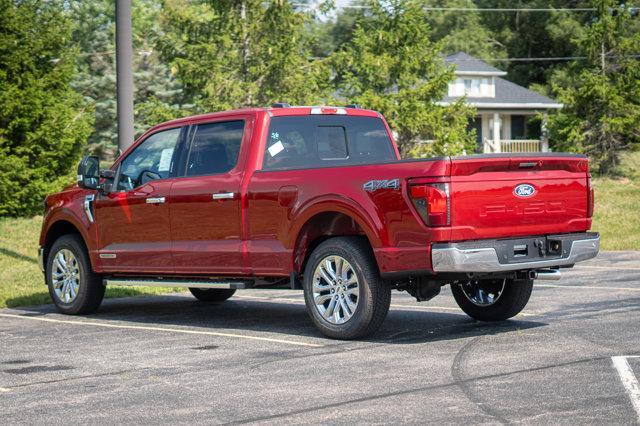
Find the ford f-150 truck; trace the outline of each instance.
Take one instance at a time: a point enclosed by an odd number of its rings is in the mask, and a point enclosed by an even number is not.
[[[407,291],[419,301],[431,300],[448,284],[460,309],[477,320],[500,321],[517,315],[528,302],[535,279],[559,279],[560,270],[597,255],[600,235],[589,232],[594,203],[587,158],[581,155],[550,153],[534,154],[500,154],[401,160],[390,128],[379,113],[355,107],[291,107],[285,103],[269,107],[220,112],[175,120],[152,127],[107,169],[101,171],[96,157],[84,157],[78,168],[78,183],[48,197],[40,241],[41,265],[52,300],[63,313],[74,314],[90,313],[99,307],[107,285],[175,286],[188,288],[197,299],[207,302],[224,302],[239,288],[302,288],[311,321],[327,336],[344,339],[363,337],[379,328],[389,309],[392,289]]]

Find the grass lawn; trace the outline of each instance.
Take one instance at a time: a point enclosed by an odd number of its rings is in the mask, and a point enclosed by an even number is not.
[[[35,218],[0,219],[0,308],[43,304],[51,302],[43,277],[37,263],[37,256],[38,240],[42,221],[40,216]],[[139,295],[148,295],[171,292],[182,291],[185,289],[140,287],[110,287],[106,290],[106,297],[119,297]]]
[[[594,179],[595,201],[595,208],[592,229],[601,233],[601,250],[640,250],[640,180],[618,179]]]
[[[0,220],[0,308],[50,303],[49,295],[43,281],[43,276],[37,265],[37,254],[38,240],[41,223],[41,217]],[[616,179],[594,179],[596,202],[593,229],[602,234],[601,250],[640,250],[640,175],[625,173],[632,178]],[[163,288],[146,288],[108,287],[105,297],[118,297],[138,295],[147,295],[170,292],[182,291],[181,289]],[[640,160],[640,156],[634,155],[626,160]],[[625,163],[638,164],[633,161]]]

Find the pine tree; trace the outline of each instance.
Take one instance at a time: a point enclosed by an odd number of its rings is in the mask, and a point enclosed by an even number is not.
[[[431,41],[430,27],[426,24],[425,12],[420,1],[403,0],[385,1],[379,0],[366,3],[370,8],[367,18],[358,22],[352,40],[343,46],[332,58],[338,91],[350,101],[379,111],[384,115],[395,132],[403,154],[422,156],[472,152],[474,145],[474,135],[467,133],[466,128],[474,111],[461,100],[448,106],[436,105],[446,94],[449,81],[453,80],[453,70],[445,67],[441,53],[442,45]],[[417,142],[425,140],[434,141],[416,146]]]
[[[69,84],[74,76],[77,50],[71,41],[71,23],[64,14],[62,2],[35,0],[0,0],[0,216],[16,216],[37,214],[42,211],[43,200],[46,194],[60,189],[63,185],[73,182],[73,172],[91,129],[91,111]]]
[[[80,72],[73,82],[74,87],[95,110],[95,128],[89,139],[88,151],[110,161],[116,156],[117,146],[116,71],[115,62],[115,7],[113,0],[74,0],[69,2],[70,8],[69,14],[74,22],[73,38],[79,44],[81,52],[78,65]],[[150,126],[175,117],[188,114],[188,101],[183,98],[182,87],[172,74],[168,66],[160,60],[159,53],[154,49],[156,37],[158,37],[158,17],[161,9],[159,0],[139,0],[133,3],[132,17],[134,57],[134,87],[135,125],[136,135],[140,135]]]
[[[159,43],[165,60],[170,62],[172,69],[184,85],[187,95],[201,111],[212,111],[249,106],[263,106],[278,101],[302,104],[315,102],[327,95],[329,87],[328,68],[321,62],[310,59],[309,40],[304,31],[305,14],[295,10],[287,0],[212,0],[206,1],[166,0],[161,20],[163,36]]]

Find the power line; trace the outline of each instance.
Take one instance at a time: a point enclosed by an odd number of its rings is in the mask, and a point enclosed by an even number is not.
[[[561,61],[584,60],[590,59],[589,57],[583,56],[567,56],[563,57],[519,57],[497,58],[482,58],[456,59],[455,62],[463,62],[467,61],[471,62],[481,60],[479,61],[492,62],[548,62]],[[101,52],[87,52],[78,54],[77,56],[92,56],[111,55],[115,53],[114,51],[105,51]],[[640,54],[635,54],[633,55],[607,55],[606,58],[621,58],[636,59],[640,58]],[[135,52],[141,55],[148,56],[152,52],[147,50],[137,50]],[[312,57],[308,59],[318,60],[319,59],[324,59],[327,57]]]
[[[561,61],[582,60],[586,60],[591,58],[584,56],[569,56],[565,57],[529,57],[507,58],[484,58],[462,59],[456,59],[455,62],[474,61],[480,60],[490,62],[546,62]],[[640,53],[635,55],[608,55],[607,58],[626,58],[633,59],[640,58]]]
[[[435,7],[425,6],[422,10],[429,11],[449,11],[472,12],[594,12],[598,10],[595,8],[483,8],[461,7]],[[335,5],[335,9],[358,9],[367,10],[372,7],[364,5],[343,5],[339,6]],[[309,9],[314,8],[315,5],[299,3],[292,3],[291,5],[295,7],[305,8]],[[640,10],[640,7],[627,7],[624,9],[631,11],[635,11]]]

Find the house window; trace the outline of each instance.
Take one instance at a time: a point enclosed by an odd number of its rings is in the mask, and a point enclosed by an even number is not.
[[[455,79],[453,82],[449,83],[449,88],[448,92],[449,96],[454,97],[466,96],[471,97],[494,97],[493,78],[481,78],[469,76],[463,76]]]
[[[466,95],[471,96],[482,96],[482,79],[476,79],[464,78],[464,90]]]

